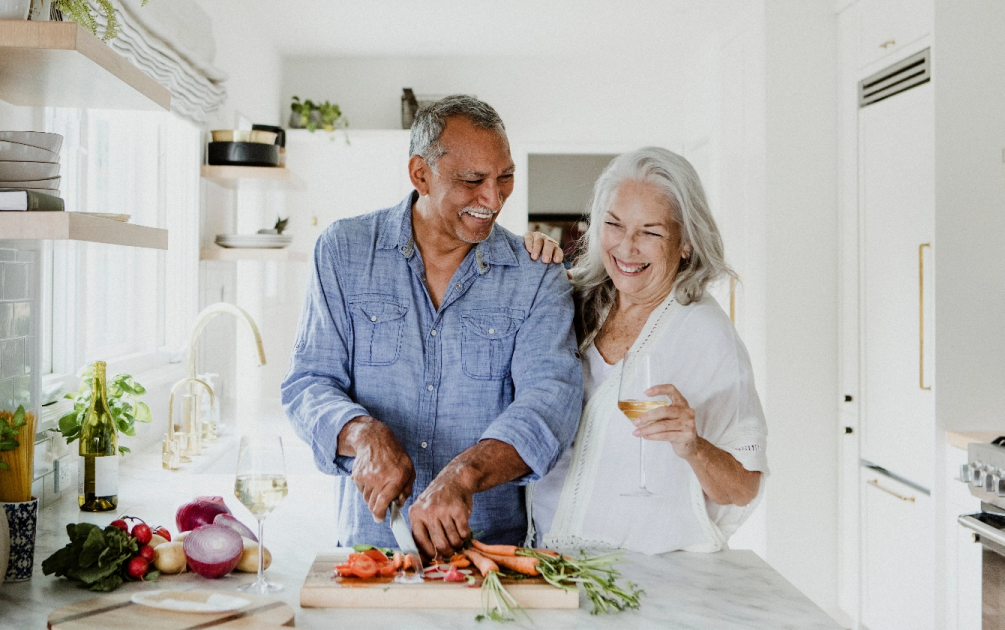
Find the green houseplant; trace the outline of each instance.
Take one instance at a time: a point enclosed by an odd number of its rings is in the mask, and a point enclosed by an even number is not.
[[[96,16],[88,0],[53,0],[56,9],[60,11],[66,18],[80,25],[97,37],[97,25]],[[115,38],[119,32],[119,24],[116,16],[116,12],[111,0],[94,0],[98,13],[106,19],[106,25],[102,40],[107,41]],[[145,6],[149,0],[143,0],[140,6]]]
[[[138,399],[147,392],[144,387],[133,379],[130,374],[118,374],[108,381],[107,390],[107,398],[109,409],[119,433],[129,436],[135,436],[134,422],[152,422],[152,417],[149,407]],[[59,419],[59,430],[69,444],[80,437],[83,420],[91,403],[91,389],[93,374],[93,366],[88,366],[81,374],[81,386],[77,392],[65,394],[65,398],[74,400],[74,409]],[[117,448],[122,455],[131,450],[123,445]]]
[[[319,128],[331,133],[336,129],[343,129],[348,127],[348,120],[342,113],[338,104],[331,103],[327,100],[323,103],[316,103],[309,99],[302,101],[296,96],[292,96],[290,126],[294,128],[306,128],[312,133]]]

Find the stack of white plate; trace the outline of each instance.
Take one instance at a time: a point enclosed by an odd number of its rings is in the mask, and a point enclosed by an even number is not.
[[[292,237],[288,236],[272,234],[256,234],[246,235],[222,234],[216,236],[215,243],[221,247],[228,248],[270,248],[275,249],[284,248],[292,242]]]
[[[0,188],[23,189],[58,196],[60,183],[59,170],[59,152],[63,139],[61,135],[48,133],[17,131],[0,131]]]

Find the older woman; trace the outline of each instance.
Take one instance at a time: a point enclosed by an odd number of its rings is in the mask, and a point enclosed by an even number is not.
[[[529,493],[537,542],[549,546],[594,546],[623,548],[651,554],[675,550],[714,551],[724,548],[729,537],[752,511],[761,492],[763,473],[767,473],[765,420],[754,385],[749,357],[729,318],[707,291],[710,282],[733,273],[724,261],[722,242],[695,170],[683,157],[661,148],[646,148],[615,158],[596,184],[584,250],[570,273],[578,296],[576,326],[582,355],[586,404],[574,446]],[[646,392],[650,396],[666,396],[671,404],[643,413],[632,426],[617,407],[621,362],[628,350],[650,356],[655,386]],[[624,496],[636,486],[640,437],[646,440],[645,463],[648,487],[658,496],[646,498]]]

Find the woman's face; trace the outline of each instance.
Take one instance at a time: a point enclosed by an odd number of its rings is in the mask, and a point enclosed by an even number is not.
[[[634,180],[626,180],[617,188],[614,200],[604,215],[600,233],[600,241],[604,265],[620,294],[638,303],[659,303],[667,296],[672,288],[681,259],[689,255],[689,246],[683,246],[680,228],[672,218],[672,207],[654,184]]]

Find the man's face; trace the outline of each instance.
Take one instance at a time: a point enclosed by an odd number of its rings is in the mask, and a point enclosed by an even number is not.
[[[507,138],[496,131],[477,127],[462,115],[449,118],[439,140],[447,152],[436,162],[436,169],[427,171],[428,195],[430,206],[443,231],[466,243],[477,243],[485,240],[490,234],[497,215],[512,192],[515,166],[511,157]]]

